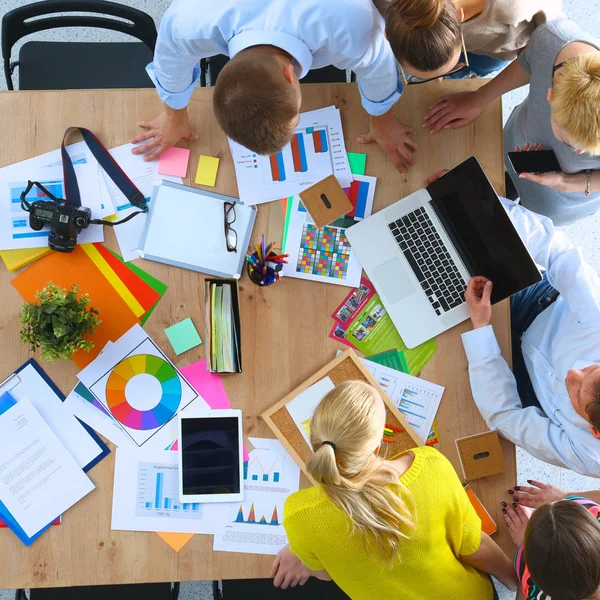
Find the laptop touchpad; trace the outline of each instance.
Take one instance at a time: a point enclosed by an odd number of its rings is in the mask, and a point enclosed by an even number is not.
[[[414,288],[405,271],[403,263],[399,258],[396,257],[377,267],[373,271],[374,279],[379,292],[391,303],[396,303],[410,295],[414,292]]]

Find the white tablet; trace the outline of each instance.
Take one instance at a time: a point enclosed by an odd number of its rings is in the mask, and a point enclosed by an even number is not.
[[[202,502],[206,503],[243,501],[243,459],[242,414],[241,410],[215,410],[193,416],[179,413],[179,493],[181,502],[192,503]]]

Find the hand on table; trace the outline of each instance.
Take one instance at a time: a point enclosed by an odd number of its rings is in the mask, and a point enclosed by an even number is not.
[[[493,285],[491,281],[482,276],[471,277],[465,293],[465,298],[474,329],[487,326],[490,323],[492,311],[491,302],[491,296]]]
[[[450,171],[447,169],[442,169],[424,180],[424,185],[427,186],[436,181],[441,177]]]
[[[516,504],[516,508],[504,502],[502,511],[505,522],[508,528],[509,534],[515,546],[518,547],[524,542],[524,537],[527,525],[531,515],[531,510]]]
[[[138,126],[148,130],[131,139],[131,143],[138,143],[146,141],[147,143],[132,149],[132,153],[137,154],[145,154],[144,161],[150,161],[156,159],[167,150],[173,146],[182,138],[192,141],[197,140],[199,136],[196,132],[192,132],[189,125],[188,115],[186,109],[178,110],[168,109],[151,121],[143,121],[138,123]]]
[[[274,586],[284,589],[298,585],[304,585],[311,575],[311,570],[302,563],[302,561],[291,552],[288,545],[279,552],[274,561],[271,569],[270,576],[274,577]]]
[[[466,125],[478,117],[481,113],[484,107],[480,97],[476,91],[474,92],[463,92],[449,96],[443,96],[434,102],[429,111],[424,117],[423,128],[430,130],[430,134],[434,134],[442,129],[454,129]]]
[[[562,500],[568,496],[568,492],[557,487],[532,480],[527,481],[533,487],[525,486],[514,486],[513,499],[521,505],[525,507],[536,508],[546,503]]]
[[[409,169],[407,168],[415,163],[414,154],[419,149],[415,139],[415,131],[411,128],[399,122],[390,110],[388,113],[377,117],[373,116],[370,117],[370,131],[358,137],[357,141],[362,144],[371,143],[375,141],[387,152],[398,171],[404,173]]]

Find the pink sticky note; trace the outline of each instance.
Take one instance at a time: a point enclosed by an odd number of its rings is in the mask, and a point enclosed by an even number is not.
[[[212,409],[227,409],[231,408],[231,404],[228,398],[220,376],[212,373],[206,370],[206,360],[201,360],[183,367],[180,370],[183,375],[192,386],[202,397]],[[249,458],[248,452],[244,446],[244,460],[248,462]],[[177,440],[171,450],[178,450]]]
[[[190,149],[172,147],[159,157],[158,174],[182,177],[186,177],[190,155]]]

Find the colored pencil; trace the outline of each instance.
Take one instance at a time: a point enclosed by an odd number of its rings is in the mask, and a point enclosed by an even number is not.
[[[385,427],[391,430],[402,433],[404,430],[396,426],[390,424],[386,424]]]

